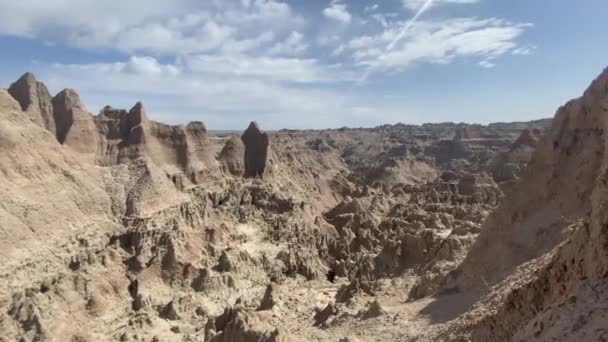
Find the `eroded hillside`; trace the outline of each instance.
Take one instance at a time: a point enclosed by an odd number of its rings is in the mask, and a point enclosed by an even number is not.
[[[563,106],[553,120],[480,126],[464,124],[390,125],[375,128],[264,132],[253,122],[240,135],[214,134],[201,121],[173,127],[150,120],[141,102],[128,110],[106,106],[96,115],[90,114],[75,91],[67,89],[52,97],[45,86],[28,73],[0,93],[0,280],[0,341],[384,341],[471,340],[475,341],[590,340],[608,338],[606,327],[607,236],[603,204],[605,185],[604,118],[608,109],[608,70],[594,82],[584,96]]]

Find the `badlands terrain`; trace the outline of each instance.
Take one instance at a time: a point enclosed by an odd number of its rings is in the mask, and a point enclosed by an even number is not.
[[[580,97],[560,107],[554,118],[529,122],[478,125],[445,123],[416,126],[400,124],[368,128],[262,131],[264,123],[244,123],[242,133],[216,133],[199,121],[175,127],[152,121],[141,102],[129,109],[103,108],[93,116],[74,90],[66,89],[54,96],[30,73],[0,92],[0,341],[212,341],[217,342],[342,341],[608,341],[608,133],[608,69],[600,75]]]

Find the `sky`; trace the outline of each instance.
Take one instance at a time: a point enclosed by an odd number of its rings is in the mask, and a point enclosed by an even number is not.
[[[241,129],[254,119],[267,129],[294,128],[366,127],[399,122],[411,124],[448,121],[478,123],[531,120],[553,116],[557,108],[568,100],[580,96],[589,83],[608,65],[607,23],[608,1],[602,0],[273,0],[18,0],[0,0],[0,87],[7,87],[23,73],[30,71],[55,94],[64,88],[75,88],[89,111],[95,114],[105,105],[127,109],[138,101],[142,101],[150,118],[171,124],[204,121],[209,129]]]

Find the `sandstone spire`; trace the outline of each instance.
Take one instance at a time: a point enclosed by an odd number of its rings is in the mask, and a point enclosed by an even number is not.
[[[128,145],[135,144],[143,144],[145,141],[145,127],[147,123],[147,117],[142,102],[137,102],[129,111],[125,118],[124,122],[123,131],[125,133],[126,139]]]
[[[245,172],[244,176],[248,178],[263,177],[266,167],[268,153],[269,139],[267,133],[262,133],[257,123],[255,122],[251,122],[248,128],[243,134],[241,138],[245,146]]]

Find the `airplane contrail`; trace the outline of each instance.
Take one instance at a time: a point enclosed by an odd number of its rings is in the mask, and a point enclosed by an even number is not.
[[[396,44],[404,37],[407,32],[419,18],[423,14],[430,8],[434,0],[427,0],[423,5],[409,21],[403,26],[401,30],[393,40],[387,46],[381,56],[386,54],[393,50]],[[372,64],[365,72],[359,80],[357,84],[360,84],[366,80],[374,69],[374,67]]]

